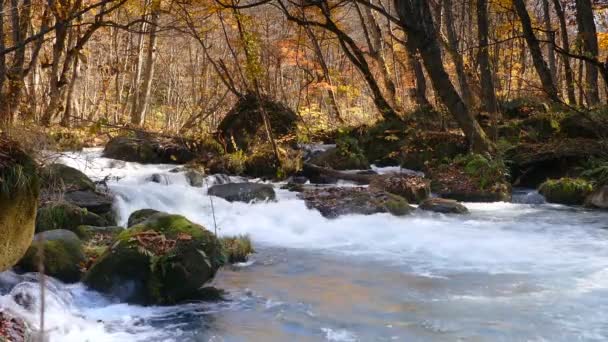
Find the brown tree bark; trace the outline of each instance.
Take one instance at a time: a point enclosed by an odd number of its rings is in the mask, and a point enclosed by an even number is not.
[[[488,34],[489,28],[487,14],[487,0],[477,0],[477,15],[478,37],[479,50],[478,55],[478,60],[480,71],[481,84],[484,107],[494,118],[498,112],[497,100],[496,98],[493,74],[493,69],[491,65],[488,50]]]
[[[582,54],[592,58],[597,59],[599,52],[597,37],[597,33],[591,0],[576,0],[576,18],[578,29],[578,36],[583,49]],[[599,103],[598,78],[598,69],[594,64],[587,62],[585,65],[586,94],[587,106],[594,106]]]
[[[570,59],[567,55],[562,55],[562,58],[564,66],[564,74],[566,86],[566,92],[569,104],[573,105],[576,104],[575,87],[574,82],[574,77]],[[554,9],[556,13],[559,22],[560,28],[560,34],[562,43],[562,47],[568,54],[570,51],[570,46],[568,34],[566,21],[564,11],[560,0],[553,0]]]
[[[452,5],[452,0],[443,0],[443,7],[445,15],[444,22],[446,29],[447,37],[447,41],[449,48],[450,55],[451,55],[454,62],[456,74],[458,81],[462,99],[467,107],[471,108],[473,103],[471,90],[466,76],[463,57],[458,48],[458,38],[454,26],[454,19]]]
[[[530,51],[535,69],[541,81],[542,87],[547,96],[553,101],[557,102],[561,102],[554,82],[549,69],[543,57],[539,42],[534,32],[529,14],[526,8],[525,0],[513,0],[513,2],[516,12],[520,19],[522,26],[523,34]]]
[[[437,93],[457,122],[469,141],[471,150],[478,153],[483,153],[493,151],[494,147],[470,111],[464,103],[451,82],[442,62],[442,58],[440,48],[436,38],[436,30],[432,18],[429,3],[425,0],[395,0],[395,6],[397,10],[402,28],[408,33],[408,38],[421,54],[426,69]]]

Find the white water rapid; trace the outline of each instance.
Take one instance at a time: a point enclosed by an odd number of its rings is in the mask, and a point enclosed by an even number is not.
[[[608,213],[543,203],[534,192],[519,194],[513,203],[465,203],[472,213],[463,217],[416,211],[413,215],[402,217],[380,214],[367,216],[353,215],[330,220],[309,209],[294,194],[276,187],[278,202],[256,204],[230,203],[218,198],[212,198],[219,235],[249,234],[258,252],[250,264],[223,269],[212,284],[227,291],[227,301],[216,303],[199,303],[170,307],[142,307],[117,303],[78,284],[69,286],[49,279],[46,289],[46,331],[52,341],[336,341],[608,341]],[[101,158],[99,149],[61,156],[60,161],[81,170],[96,180],[107,179],[108,188],[115,196],[115,208],[123,225],[132,211],[148,208],[180,214],[213,230],[212,202],[205,189],[190,186],[183,173],[170,172],[175,165],[140,165]],[[7,271],[0,275],[0,308],[10,309],[23,316],[36,329],[39,309],[39,288],[36,275],[19,276]],[[152,174],[161,174],[162,183],[150,182]]]

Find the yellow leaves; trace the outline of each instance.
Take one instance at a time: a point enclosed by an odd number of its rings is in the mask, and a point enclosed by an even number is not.
[[[599,48],[602,52],[604,52],[608,51],[608,32],[598,32],[597,35],[597,37]]]
[[[489,3],[489,11],[491,12],[502,13],[507,12],[512,10],[513,6],[513,1],[511,0],[490,0]]]

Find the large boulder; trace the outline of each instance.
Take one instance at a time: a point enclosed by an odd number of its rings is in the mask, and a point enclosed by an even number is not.
[[[379,213],[390,213],[397,216],[401,216],[410,213],[413,209],[404,198],[387,192],[365,188],[357,187],[347,187],[343,188],[336,188],[314,189],[307,190],[297,195],[306,202],[306,206],[311,209],[317,209],[324,217],[331,218],[336,218],[343,215],[356,214],[369,215]]]
[[[96,261],[86,274],[83,280],[86,285],[95,290],[108,294],[128,303],[144,305],[169,305],[200,298],[200,289],[207,282],[213,278],[218,269],[224,262],[221,245],[215,235],[201,226],[193,223],[182,216],[163,213],[157,213],[146,220],[120,233],[113,245]]]
[[[46,189],[65,192],[70,191],[94,191],[96,187],[92,180],[82,172],[72,167],[63,164],[55,163],[46,166],[41,169],[41,175],[43,187]]]
[[[309,162],[314,165],[331,168],[337,170],[369,169],[370,167],[369,163],[366,158],[362,155],[346,151],[342,151],[336,147],[327,150],[311,158]]]
[[[142,209],[132,212],[128,219],[127,227],[131,227],[143,222],[152,216],[158,213],[159,213],[159,211],[152,209]]]
[[[36,232],[42,232],[51,230],[62,229],[68,230],[76,232],[77,227],[81,225],[104,226],[111,224],[107,219],[85,209],[76,206],[67,202],[51,202],[46,204],[38,210],[36,220]]]
[[[71,191],[64,194],[64,199],[68,202],[79,207],[84,208],[94,213],[101,215],[107,214],[107,213],[112,211],[113,199],[112,197],[106,194],[94,191]]]
[[[562,178],[560,179],[551,179],[544,182],[538,189],[539,193],[543,195],[548,203],[556,203],[570,205],[582,205],[587,197],[593,192],[593,185],[584,179],[574,178]]]
[[[218,127],[219,137],[229,152],[234,152],[239,150],[248,151],[255,146],[268,140],[263,118],[260,107],[267,115],[274,139],[282,139],[295,133],[298,121],[298,117],[296,113],[288,107],[265,96],[260,100],[255,94],[248,94],[241,97],[220,123]]]
[[[4,271],[13,266],[23,255],[30,245],[35,229],[35,222],[39,190],[39,181],[35,163],[32,158],[28,155],[15,143],[0,137],[0,272]]]
[[[608,209],[608,185],[604,185],[588,195],[585,201],[585,205],[589,207],[603,209]]]
[[[381,190],[398,195],[405,198],[409,203],[419,203],[429,197],[431,192],[430,180],[426,179],[423,177],[406,174],[389,174],[385,175],[379,175],[374,177],[370,183],[370,187]]]
[[[220,197],[230,202],[245,202],[258,201],[275,200],[276,196],[273,186],[268,184],[252,183],[244,182],[246,183],[232,183],[215,185],[209,188],[208,193],[210,195]]]
[[[506,158],[509,162],[510,168],[510,173],[514,181],[513,184],[517,186],[535,188],[548,179],[556,179],[564,177],[577,177],[580,173],[582,168],[590,159],[600,157],[605,153],[605,147],[595,139],[560,139],[544,143],[528,143],[520,144],[506,152]]]
[[[81,241],[76,234],[71,231],[65,230],[52,230],[36,234],[33,243],[24,256],[17,265],[19,270],[25,272],[37,272],[41,264],[43,265],[45,274],[56,278],[64,282],[72,283],[79,281],[82,273],[81,267],[85,260]]]
[[[449,213],[454,214],[463,214],[468,213],[468,209],[463,205],[455,200],[438,198],[430,198],[423,201],[418,207],[423,210],[437,212],[447,214]]]
[[[106,145],[103,152],[104,157],[131,162],[136,162],[145,164],[158,163],[183,164],[191,161],[195,159],[205,161],[210,159],[217,155],[221,154],[223,150],[220,144],[210,138],[206,138],[198,140],[191,140],[176,138],[168,138],[142,133],[135,136],[120,136],[112,138]]]

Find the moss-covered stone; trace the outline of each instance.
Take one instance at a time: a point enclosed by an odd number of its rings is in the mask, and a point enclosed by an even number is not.
[[[38,211],[36,219],[36,232],[41,232],[58,229],[64,229],[72,231],[78,234],[77,228],[82,225],[101,226],[106,226],[112,223],[100,216],[87,210],[66,202],[51,202],[40,208]]]
[[[71,283],[79,281],[81,276],[81,267],[85,259],[80,239],[73,232],[65,230],[53,230],[37,234],[34,238],[34,241],[24,256],[17,265],[18,269],[25,272],[37,272],[41,263],[41,256],[44,269],[44,273],[65,282]]]
[[[539,191],[545,198],[549,202],[570,205],[582,205],[584,202],[587,196],[593,192],[593,188],[592,184],[585,180],[577,178],[563,178],[559,179],[551,179],[546,181],[539,187]]]
[[[255,146],[268,141],[263,118],[259,108],[262,108],[269,119],[273,137],[276,139],[283,139],[290,135],[294,137],[297,124],[299,118],[295,112],[286,106],[267,97],[260,99],[254,94],[247,94],[238,100],[237,102],[220,123],[218,127],[220,134],[220,139],[225,145],[228,152],[243,151],[248,151]]]
[[[128,220],[127,227],[131,227],[140,223],[144,221],[150,217],[158,213],[159,213],[159,211],[152,209],[141,209],[134,212],[129,216]]]
[[[342,151],[336,147],[323,152],[313,157],[309,162],[318,166],[331,168],[337,170],[369,169],[370,167],[369,163],[363,155],[346,151]]]
[[[30,245],[35,229],[35,221],[39,190],[39,181],[35,163],[32,158],[28,155],[15,143],[0,137],[0,268],[1,272],[13,266],[23,255]]]
[[[224,256],[226,261],[232,264],[235,263],[246,262],[250,254],[255,253],[250,239],[248,235],[243,235],[239,236],[224,237],[220,239],[222,245]]]
[[[43,186],[46,189],[50,189],[62,191],[62,192],[69,191],[87,190],[94,191],[96,187],[92,180],[82,172],[76,169],[63,164],[56,163],[44,167],[41,171]]]
[[[336,218],[343,215],[356,214],[369,215],[379,213],[390,213],[397,216],[401,216],[410,213],[413,209],[404,198],[399,196],[382,191],[366,188],[348,187],[345,188],[311,189],[297,195],[301,198],[304,199],[308,208],[317,209],[324,217],[331,218]]]
[[[224,262],[221,244],[215,236],[203,227],[193,223],[182,216],[158,213],[149,217],[144,221],[120,233],[109,250],[97,260],[84,277],[85,284],[94,289],[117,297],[129,303],[149,305],[168,305],[197,298],[201,287],[214,276],[217,270]]]
[[[272,185],[266,184],[244,182],[242,183],[232,183],[215,185],[209,188],[208,193],[210,195],[220,197],[230,202],[246,202],[248,203],[254,201],[271,201],[275,200],[276,196],[274,189]]]

